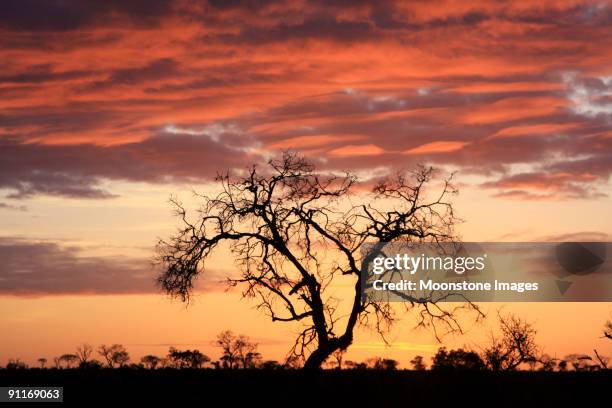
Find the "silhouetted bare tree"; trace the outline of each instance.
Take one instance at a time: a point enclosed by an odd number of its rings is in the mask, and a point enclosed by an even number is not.
[[[603,333],[604,337],[608,338],[608,339],[612,340],[612,320],[610,320],[606,322]]]
[[[245,177],[234,179],[228,174],[216,176],[222,191],[216,196],[199,195],[203,203],[196,219],[190,219],[181,203],[177,199],[172,200],[182,224],[177,235],[168,240],[160,241],[157,249],[159,262],[165,267],[158,281],[166,292],[188,302],[196,279],[204,268],[203,263],[221,243],[228,242],[242,272],[242,277],[228,279],[231,285],[244,284],[243,296],[258,299],[258,307],[271,317],[274,322],[302,322],[303,327],[290,353],[306,359],[305,368],[316,369],[336,350],[348,348],[352,344],[354,328],[359,324],[372,325],[383,336],[394,319],[394,310],[389,303],[372,302],[362,298],[361,249],[365,243],[378,243],[427,241],[434,242],[455,240],[454,226],[457,220],[448,197],[456,192],[450,180],[444,180],[439,193],[429,200],[424,187],[433,179],[433,169],[422,167],[409,175],[402,175],[377,183],[368,195],[359,199],[363,204],[352,204],[357,181],[355,175],[327,176],[316,173],[313,165],[296,154],[285,153],[281,160],[271,160],[265,169],[251,168]],[[411,308],[419,307],[420,325],[435,327],[441,322],[448,331],[461,330],[454,314],[457,308],[476,307],[469,303],[446,310],[436,303],[425,300],[406,304]],[[332,296],[327,289],[337,276],[344,276],[353,280],[353,292],[346,317],[340,317],[340,301]]]
[[[235,335],[230,331],[224,331],[217,336],[217,344],[222,350],[222,355],[220,359],[224,368],[255,368],[260,361],[261,363],[261,355],[257,351],[257,344],[251,341],[247,336],[241,335]]]
[[[64,362],[65,368],[73,368],[77,366],[79,361],[79,357],[75,354],[69,354],[71,353],[67,354],[64,354],[59,357],[60,366],[62,362],[63,364]]]
[[[366,368],[374,369],[379,370],[396,370],[399,364],[397,360],[385,358],[377,357],[373,357],[365,360],[365,364]]]
[[[413,370],[418,371],[422,371],[426,370],[426,365],[422,356],[418,355],[417,354],[410,362],[413,368]]]
[[[220,359],[224,367],[232,369],[237,367],[239,349],[235,339],[236,336],[230,331],[224,331],[218,335],[216,343],[222,350],[222,355]]]
[[[537,362],[539,357],[539,351],[535,341],[536,331],[532,325],[516,316],[512,315],[503,316],[498,314],[500,327],[500,336],[491,335],[491,344],[483,351],[484,359],[489,369],[496,371],[503,371],[514,370],[524,363]]]
[[[98,349],[98,354],[104,358],[109,368],[111,368],[124,366],[130,359],[129,354],[123,345],[119,344],[114,344],[111,346],[101,345]]]
[[[141,358],[141,362],[145,368],[150,369],[156,369],[159,364],[160,364],[161,360],[159,357],[152,355],[146,355]]]
[[[245,355],[241,357],[241,361],[242,367],[247,369],[258,368],[262,361],[262,357],[260,353],[256,351],[247,351]]]
[[[79,359],[80,364],[86,364],[89,360],[93,352],[93,348],[91,345],[87,344],[82,344],[77,347],[76,354]]]
[[[334,351],[331,356],[333,359],[334,364],[337,369],[341,370],[342,368],[343,361],[344,355],[347,351],[343,349],[339,349],[335,351]]]
[[[98,349],[98,354],[105,359],[106,362],[109,368],[113,368],[113,361],[112,357],[113,353],[113,346],[100,345]]]

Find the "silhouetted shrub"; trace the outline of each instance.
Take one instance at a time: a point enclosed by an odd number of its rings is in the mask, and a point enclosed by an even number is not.
[[[459,349],[447,351],[445,347],[440,347],[436,354],[432,359],[432,370],[481,370],[485,368],[485,364],[481,358],[476,352]]]

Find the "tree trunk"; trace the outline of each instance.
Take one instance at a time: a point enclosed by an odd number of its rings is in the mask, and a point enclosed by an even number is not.
[[[320,345],[306,360],[304,367],[305,370],[314,371],[320,369],[322,365],[332,353],[340,349],[345,350],[352,344],[353,336],[352,325],[345,334],[339,337],[330,339],[325,342],[324,345]]]
[[[337,348],[329,347],[319,348],[314,351],[307,359],[304,366],[304,370],[311,371],[315,371],[321,369],[322,365],[327,359]]]

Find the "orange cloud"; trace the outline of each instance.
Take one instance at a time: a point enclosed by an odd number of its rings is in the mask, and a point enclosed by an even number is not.
[[[463,121],[468,124],[486,124],[523,120],[555,114],[559,109],[569,107],[569,102],[557,97],[509,97],[488,105],[468,110],[464,116]]]
[[[283,149],[305,150],[317,147],[325,146],[334,143],[352,141],[366,139],[367,137],[363,135],[311,135],[307,136],[303,136],[286,139],[271,144],[267,146],[268,148],[285,150]]]
[[[461,149],[468,144],[467,142],[453,141],[437,141],[424,144],[414,148],[404,151],[404,154],[410,155],[429,154],[444,153],[453,152]]]
[[[328,154],[333,157],[345,157],[368,156],[376,156],[381,155],[385,153],[385,151],[379,147],[373,144],[368,144],[366,145],[350,145],[344,146],[340,148],[330,150]]]
[[[491,138],[506,137],[515,137],[537,135],[542,135],[560,133],[581,127],[581,124],[577,123],[560,124],[548,123],[543,124],[516,126],[501,129],[492,135]]]

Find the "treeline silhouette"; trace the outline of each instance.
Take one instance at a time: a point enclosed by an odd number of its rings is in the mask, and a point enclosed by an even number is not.
[[[137,362],[132,361],[129,352],[122,344],[100,345],[96,350],[92,345],[84,344],[77,346],[74,353],[67,353],[53,358],[51,366],[47,358],[42,357],[37,360],[39,366],[31,368],[50,369],[78,369],[109,368],[160,369],[164,368],[185,369],[197,369],[206,368],[229,369],[282,368],[299,368],[299,364],[292,359],[288,359],[285,363],[281,364],[273,360],[264,361],[261,355],[257,350],[258,345],[244,335],[236,335],[230,331],[224,331],[217,336],[215,345],[223,351],[218,361],[212,361],[210,357],[195,349],[180,350],[174,347],[170,347],[166,356],[146,355]],[[18,359],[10,359],[5,368],[10,369],[25,369],[30,368],[26,363]],[[97,354],[101,359],[93,358]]]
[[[322,371],[303,370],[303,360],[291,358],[283,362],[264,359],[255,342],[245,336],[226,331],[218,335],[215,344],[220,351],[220,357],[214,361],[197,349],[170,348],[164,356],[146,355],[134,362],[127,349],[119,344],[98,346],[80,345],[74,352],[61,355],[49,362],[44,358],[39,359],[38,365],[30,369],[20,360],[10,360],[5,369],[0,369],[0,384],[4,386],[63,386],[66,402],[88,407],[93,400],[97,404],[132,403],[136,406],[153,405],[176,406],[183,403],[193,403],[193,399],[204,401],[214,397],[223,399],[232,405],[292,406],[297,405],[326,406],[375,406],[380,407],[408,405],[442,406],[459,402],[493,405],[497,407],[540,406],[588,406],[598,404],[612,382],[612,370],[608,369],[608,360],[595,351],[595,356],[572,354],[559,359],[547,356],[535,342],[535,331],[531,325],[513,316],[500,317],[499,334],[477,349],[440,347],[429,362],[422,356],[415,356],[407,367],[400,367],[396,360],[379,357],[372,357],[360,362],[345,359],[345,350],[336,350],[327,360]]]
[[[417,355],[410,362],[412,371],[453,371],[457,370],[470,371],[486,370],[496,372],[521,370],[551,372],[608,370],[610,359],[594,351],[594,356],[576,353],[567,355],[562,358],[556,358],[544,353],[535,341],[536,331],[532,324],[513,315],[499,316],[499,334],[491,337],[490,342],[479,350],[439,348],[428,367],[423,356]],[[258,344],[245,335],[237,335],[227,330],[218,334],[214,345],[221,350],[220,359],[213,361],[210,357],[196,349],[181,350],[171,346],[165,356],[145,355],[138,362],[133,362],[127,349],[122,344],[101,345],[96,349],[88,344],[79,345],[73,353],[67,353],[53,358],[52,364],[44,357],[38,359],[38,369],[146,369],[150,370],[163,369],[258,369],[265,370],[288,369],[300,369],[303,365],[303,360],[292,355],[283,362],[272,360],[265,360],[258,350]],[[360,362],[343,359],[347,350],[338,350],[330,356],[324,367],[328,369],[347,370],[379,370],[392,371],[399,369],[399,361],[387,358],[373,357]],[[9,359],[5,368],[10,370],[30,368],[21,359]],[[606,325],[605,338],[610,333]],[[100,359],[93,358],[96,354]]]

